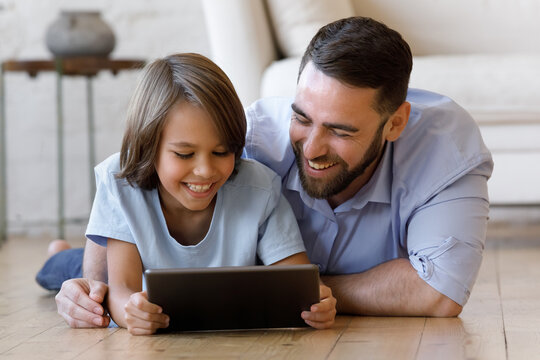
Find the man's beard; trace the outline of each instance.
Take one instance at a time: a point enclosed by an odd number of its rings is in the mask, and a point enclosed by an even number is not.
[[[381,153],[384,146],[382,142],[382,131],[384,127],[383,123],[378,129],[372,141],[359,164],[350,171],[347,164],[338,155],[330,156],[323,156],[309,160],[322,163],[336,163],[335,167],[339,165],[343,168],[337,175],[332,178],[324,179],[316,179],[306,175],[304,165],[303,144],[298,142],[292,145],[294,151],[297,165],[302,186],[308,195],[314,198],[321,199],[327,199],[342,192],[357,178],[362,175],[371,164],[376,161]]]

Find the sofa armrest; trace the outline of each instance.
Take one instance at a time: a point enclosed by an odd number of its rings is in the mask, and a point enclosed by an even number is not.
[[[260,97],[260,79],[265,68],[277,58],[277,54],[264,2],[260,0],[203,0],[203,8],[211,52],[211,57],[227,74],[231,80],[244,106],[247,106]]]

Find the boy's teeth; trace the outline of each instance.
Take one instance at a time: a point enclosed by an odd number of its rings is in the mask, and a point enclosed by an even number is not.
[[[189,189],[195,192],[204,192],[208,191],[211,186],[211,184],[199,185],[191,184],[187,183],[186,185],[187,185]]]
[[[309,166],[313,168],[318,170],[323,169],[329,168],[330,167],[336,164],[334,163],[318,164],[309,160],[308,161]]]

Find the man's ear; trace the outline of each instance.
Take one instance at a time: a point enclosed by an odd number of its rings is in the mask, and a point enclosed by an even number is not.
[[[409,102],[404,102],[390,117],[385,126],[385,139],[392,142],[398,139],[405,128],[407,124],[409,118],[411,106]]]

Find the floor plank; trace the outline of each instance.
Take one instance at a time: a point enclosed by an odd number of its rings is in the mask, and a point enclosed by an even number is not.
[[[377,317],[353,317],[349,326],[340,339],[329,359],[356,359],[360,358],[377,359],[414,359],[421,339],[426,320],[422,318]]]
[[[506,338],[508,345],[508,359],[529,359],[538,358],[540,353],[540,241],[540,235],[535,238],[516,240],[511,243],[502,241],[499,245],[498,258],[502,308]]]
[[[47,242],[38,239],[12,238],[0,248],[0,330],[0,357],[11,359],[152,359],[341,359],[367,358],[372,359],[535,359],[540,353],[540,255],[540,227],[536,224],[529,225],[512,223],[490,227],[483,263],[470,299],[460,317],[445,319],[423,318],[358,317],[339,316],[335,328],[322,331],[310,329],[182,333],[138,337],[132,336],[124,329],[69,329],[57,312],[53,294],[42,289],[34,282],[34,275],[44,261]]]

